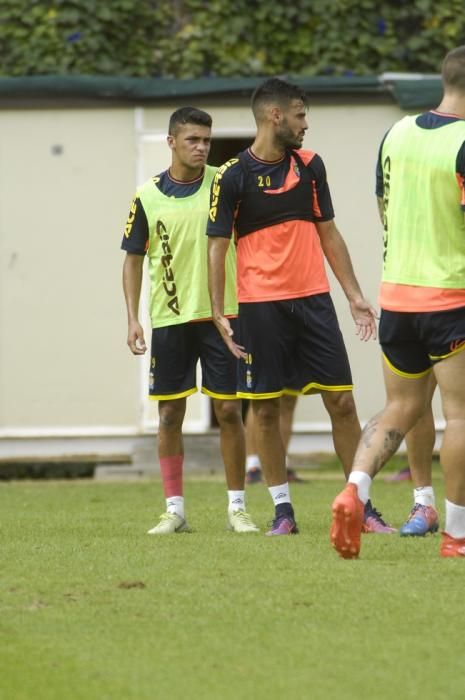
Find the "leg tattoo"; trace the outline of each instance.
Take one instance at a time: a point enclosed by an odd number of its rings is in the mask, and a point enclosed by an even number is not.
[[[373,476],[380,470],[391,456],[396,452],[402,441],[404,434],[397,428],[392,428],[385,430],[381,445],[379,445],[380,435],[376,441],[376,436],[379,432],[379,418],[376,416],[368,422],[363,431],[361,439],[354,460],[354,468],[361,467],[369,467],[369,473]]]

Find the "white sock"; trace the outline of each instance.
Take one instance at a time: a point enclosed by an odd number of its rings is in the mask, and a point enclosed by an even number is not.
[[[434,491],[432,486],[425,486],[423,487],[418,487],[413,489],[414,504],[419,504],[425,506],[430,506],[435,507],[435,496]]]
[[[238,510],[245,511],[245,490],[228,490],[228,512],[232,512]]]
[[[357,486],[358,496],[361,501],[365,505],[369,499],[369,495],[372,479],[367,473],[359,471],[352,471],[349,476],[348,483],[352,483]]]
[[[184,514],[184,497],[180,496],[173,496],[166,499],[167,512],[174,513],[178,515],[184,519],[185,515]]]
[[[258,468],[260,469],[261,467],[261,463],[258,455],[256,454],[252,454],[254,455],[247,455],[246,460],[246,471],[250,471],[250,470]]]
[[[288,482],[280,485],[274,486],[269,487],[269,491],[274,504],[276,506],[282,503],[291,503]]]
[[[446,509],[445,532],[452,537],[458,539],[465,538],[465,506],[456,505],[446,499],[445,503]]]

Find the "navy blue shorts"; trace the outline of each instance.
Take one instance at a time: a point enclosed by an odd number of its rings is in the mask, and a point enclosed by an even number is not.
[[[347,354],[332,300],[329,293],[295,299],[265,302],[241,303],[239,307],[239,339],[247,354],[247,360],[239,361],[238,396],[244,398],[272,398],[287,394],[309,394],[324,391],[343,391],[352,389],[352,377]]]
[[[152,337],[149,384],[149,399],[162,400],[181,398],[197,392],[196,377],[196,368],[200,359],[202,374],[202,392],[214,398],[223,399],[236,399],[237,367],[238,361],[229,351],[212,321],[200,321],[152,329]],[[229,319],[234,331],[238,319]]]
[[[397,312],[382,310],[379,327],[379,339],[385,359],[392,370],[398,374],[414,377],[422,376],[430,371],[435,363],[465,349],[465,306],[452,310],[433,312]]]

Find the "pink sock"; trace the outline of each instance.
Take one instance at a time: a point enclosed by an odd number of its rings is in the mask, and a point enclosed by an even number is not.
[[[174,496],[183,496],[183,482],[182,478],[183,472],[183,455],[175,455],[177,456],[162,457],[159,459],[160,467],[164,490],[165,498],[170,498]]]

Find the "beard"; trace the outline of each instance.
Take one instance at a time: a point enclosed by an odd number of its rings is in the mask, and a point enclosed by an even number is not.
[[[281,146],[285,149],[293,148],[297,149],[301,148],[302,142],[299,136],[295,135],[292,131],[285,120],[283,122],[279,129],[276,133],[276,139]]]

